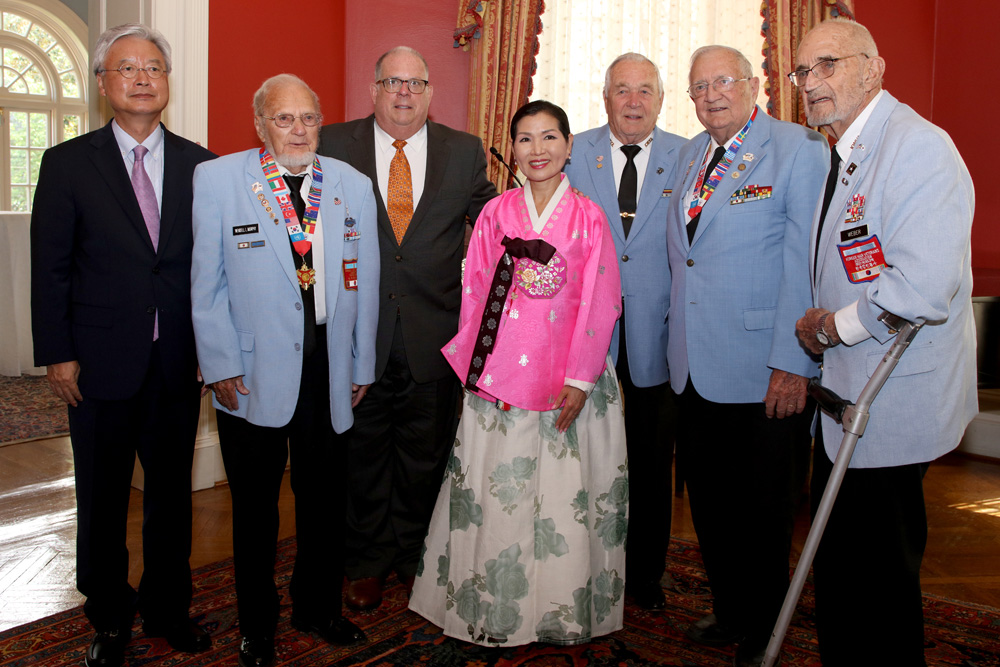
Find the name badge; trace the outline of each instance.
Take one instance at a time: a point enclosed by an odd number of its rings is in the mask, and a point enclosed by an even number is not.
[[[862,240],[846,245],[837,245],[848,279],[852,283],[857,283],[871,281],[877,278],[885,264],[884,256],[878,237],[874,236],[869,239]]]
[[[842,243],[848,242],[854,239],[868,235],[868,225],[862,225],[860,226],[845,230],[840,233],[840,238]]]
[[[233,234],[234,236],[238,235],[251,234],[258,233],[258,224],[251,224],[247,225],[237,226],[232,228]]]

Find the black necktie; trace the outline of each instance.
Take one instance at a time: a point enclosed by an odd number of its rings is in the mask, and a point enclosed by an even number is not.
[[[618,194],[619,205],[624,233],[627,239],[632,224],[637,206],[637,169],[633,160],[640,150],[639,145],[621,145],[621,151],[626,155],[627,161],[621,176]]]
[[[725,147],[719,146],[715,150],[711,159],[705,171],[702,186],[702,191],[704,190],[705,184],[718,164],[724,156],[726,151]],[[688,222],[687,227],[689,242],[691,244],[700,219],[701,211],[700,211]],[[700,197],[701,192],[697,193]]]
[[[304,357],[308,358],[315,350],[316,344],[316,327],[315,288],[307,290],[301,290],[304,320],[304,328],[303,347]],[[304,218],[305,204],[300,192],[305,176],[295,176],[286,174],[284,178],[290,190],[289,195],[301,224]],[[312,260],[312,251],[311,247],[302,260],[295,259],[296,265],[302,261],[314,268]],[[290,237],[289,241],[293,254],[293,258],[299,256]]]
[[[831,152],[831,167],[827,181],[821,210],[821,214],[818,221],[816,239],[816,247],[814,259],[814,269],[818,261],[818,250],[825,217],[828,211],[839,177],[839,168],[842,160],[835,146],[834,146]]]

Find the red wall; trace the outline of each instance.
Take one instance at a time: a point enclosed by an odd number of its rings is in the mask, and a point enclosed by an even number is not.
[[[252,97],[263,81],[273,75],[284,72],[293,73],[307,82],[319,96],[326,122],[344,121],[345,41],[344,0],[307,3],[295,21],[287,14],[290,5],[259,0],[213,0],[209,4],[210,37],[209,46],[208,149],[222,155],[260,145],[253,126]]]
[[[369,115],[373,110],[369,87],[374,78],[374,65],[379,56],[391,48],[400,45],[412,47],[421,53],[428,62],[431,83],[434,87],[434,96],[430,109],[431,119],[459,130],[466,130],[470,54],[453,46],[453,34],[458,16],[458,3],[454,0],[433,0],[422,2],[407,0],[370,0],[349,3],[345,12],[345,24],[364,28],[348,30],[346,37],[346,83],[343,109],[347,120]]]
[[[893,95],[948,132],[966,161],[977,190],[977,208],[972,233],[975,295],[1000,295],[1000,216],[993,204],[989,172],[1000,144],[992,121],[1000,107],[1000,87],[990,83],[988,54],[995,39],[995,26],[1000,25],[1000,4],[994,0],[973,0],[961,3],[950,0],[856,0],[856,18],[870,29],[887,64],[885,86]],[[941,230],[946,231],[948,221],[942,221]]]

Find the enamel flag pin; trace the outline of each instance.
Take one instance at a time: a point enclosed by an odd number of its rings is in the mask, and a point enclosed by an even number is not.
[[[251,187],[251,188],[254,193],[258,193],[262,192],[263,188],[262,184],[259,182],[254,182]]]
[[[752,153],[745,153],[742,159],[748,162],[752,162],[755,158],[755,155]]]

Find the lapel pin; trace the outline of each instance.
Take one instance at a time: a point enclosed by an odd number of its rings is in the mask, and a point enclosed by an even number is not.
[[[255,193],[260,193],[263,189],[263,185],[259,182],[254,182],[251,187],[252,191]]]
[[[740,171],[744,171],[746,169],[746,165],[742,163],[740,163],[737,168],[739,172]]]
[[[739,178],[740,173],[737,171],[732,173],[732,178],[735,179]],[[741,164],[740,166],[742,166]]]
[[[857,164],[852,162],[847,169],[846,172],[849,175],[853,174],[857,167]]]
[[[866,148],[864,144],[862,143],[858,143],[857,146],[858,149],[864,151],[862,150],[866,150]]]
[[[597,162],[599,163],[595,166],[599,169],[603,167],[603,164],[599,162]]]
[[[656,171],[657,174],[662,174],[664,170],[662,167],[658,167]]]
[[[752,153],[745,153],[743,156],[743,160],[748,162],[752,162],[755,158],[755,155]]]
[[[341,200],[337,197],[334,198],[334,203],[335,205],[339,205],[341,204]]]
[[[842,178],[841,181],[842,184],[846,186],[850,183],[848,181],[846,178]]]
[[[604,156],[602,155],[600,155],[596,157],[596,161],[598,162],[602,162],[604,158]]]

